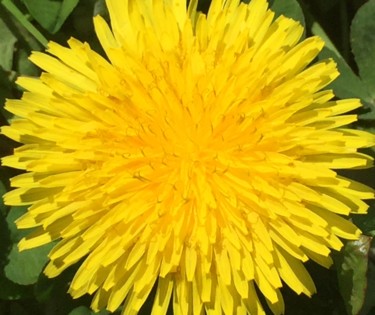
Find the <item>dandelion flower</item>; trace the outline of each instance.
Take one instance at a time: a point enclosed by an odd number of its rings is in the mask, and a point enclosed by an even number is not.
[[[303,27],[295,21],[282,16],[276,19],[264,0],[252,0],[249,5],[236,0],[213,0],[207,15],[197,12],[197,0],[191,0],[188,6],[185,0],[107,0],[112,28],[99,16],[94,19],[96,33],[106,54],[106,58],[91,50],[89,44],[70,39],[68,48],[53,42],[49,43],[47,53],[36,52],[29,58],[44,71],[39,78],[19,78],[18,82],[26,91],[21,100],[8,100],[5,108],[16,116],[11,124],[1,129],[3,134],[23,144],[2,161],[4,165],[27,171],[10,180],[15,189],[3,196],[7,205],[29,205],[28,212],[17,221],[18,229],[35,228],[34,232],[19,243],[21,251],[56,241],[45,270],[46,276],[55,277],[68,267],[82,261],[70,286],[70,293],[74,298],[93,293],[92,309],[114,311],[123,304],[123,314],[137,314],[155,286],[152,314],[165,314],[171,301],[174,314],[265,314],[257,294],[263,295],[274,314],[284,313],[284,306],[280,288],[285,284],[298,294],[312,295],[315,291],[314,283],[302,263],[310,259],[326,267],[331,265],[330,251],[341,249],[343,239],[357,239],[361,232],[346,218],[350,213],[366,214],[367,206],[363,200],[374,197],[371,189],[337,174],[335,170],[370,167],[372,159],[356,150],[374,145],[374,135],[345,127],[356,120],[356,115],[346,113],[361,106],[357,99],[334,100],[332,91],[323,89],[339,75],[332,60],[313,62],[324,45],[318,36],[302,40]]]

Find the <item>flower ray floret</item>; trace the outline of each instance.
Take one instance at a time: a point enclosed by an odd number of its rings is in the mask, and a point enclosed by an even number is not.
[[[336,169],[353,169],[370,167],[373,159],[357,150],[375,145],[374,136],[366,132],[347,128],[358,118],[350,112],[361,106],[357,99],[335,100],[333,92],[324,88],[339,75],[333,60],[313,62],[325,44],[318,36],[302,40],[303,28],[299,23],[283,16],[276,18],[265,0],[252,0],[248,5],[236,0],[213,0],[207,15],[197,11],[197,0],[191,0],[187,7],[186,0],[107,0],[111,27],[99,16],[94,18],[95,30],[107,57],[102,57],[87,44],[71,38],[67,47],[51,42],[46,53],[36,52],[29,59],[44,71],[39,78],[20,77],[17,83],[26,90],[21,100],[7,100],[6,109],[15,115],[10,126],[2,126],[1,133],[23,144],[2,160],[3,165],[26,171],[10,180],[15,189],[4,196],[6,205],[29,205],[27,213],[16,221],[19,228],[36,228],[18,244],[21,251],[56,241],[44,273],[53,278],[72,265],[82,261],[68,290],[75,299],[87,293],[94,294],[92,308],[96,311],[105,308],[113,312],[123,304],[123,314],[136,314],[154,289],[155,294],[152,314],[166,314],[170,301],[175,314],[265,314],[258,295],[262,294],[274,314],[284,313],[284,304],[280,290],[284,283],[298,294],[312,295],[317,290],[303,263],[310,259],[328,268],[331,264],[330,251],[342,248],[341,238],[352,240],[359,238],[360,230],[346,218],[351,214],[365,214],[368,207],[364,200],[374,198],[372,189],[337,174]]]

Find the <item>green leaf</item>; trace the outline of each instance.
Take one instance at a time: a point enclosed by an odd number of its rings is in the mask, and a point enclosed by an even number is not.
[[[375,57],[375,0],[370,0],[358,10],[353,20],[351,27],[351,43],[354,56],[359,69],[359,73],[362,80],[366,86],[372,98],[375,99],[375,70],[374,72]]]
[[[368,101],[370,97],[362,81],[352,70],[343,58],[330,49],[325,47],[319,55],[319,59],[325,59],[332,58],[337,63],[337,67],[340,75],[336,80],[332,82],[328,88],[332,88],[336,96],[342,99],[349,98],[359,98],[365,101]]]
[[[375,242],[373,241],[369,252],[369,256],[372,258],[369,261],[367,277],[367,287],[365,301],[362,309],[360,314],[363,315],[369,315],[374,314],[375,306],[375,298],[374,300],[375,294]]]
[[[29,33],[33,35],[36,40],[40,42],[43,46],[46,46],[48,41],[47,40],[31,22],[29,21],[27,16],[22,13],[19,9],[12,1],[13,0],[2,0],[1,4],[4,6],[20,25],[22,25]]]
[[[0,39],[1,37],[0,44],[0,67],[1,67],[5,70],[9,71],[12,69],[13,59],[14,48],[15,44],[17,41],[17,39],[9,29],[6,24],[0,16]]]
[[[77,5],[80,0],[65,0],[61,1],[43,0],[34,1],[36,0],[23,0],[23,1],[29,12],[41,26],[53,34],[59,31],[65,21],[72,12]]]
[[[8,279],[18,284],[25,285],[34,284],[37,280],[48,259],[47,255],[55,244],[51,243],[43,246],[19,252],[17,245],[18,244],[14,244],[10,253],[8,257],[9,263],[5,266],[4,270],[6,275]]]
[[[373,200],[369,200],[368,203],[370,206],[366,215],[357,215],[353,216],[353,223],[361,229],[362,233],[366,234],[367,235],[375,236],[375,201]]]
[[[52,33],[54,33],[58,31],[61,27],[65,21],[72,12],[73,10],[77,5],[79,1],[80,0],[64,0],[62,4],[61,3],[61,7],[56,23],[56,25]]]
[[[25,207],[11,207],[6,219],[10,232],[10,236],[12,241],[12,243],[16,243],[28,234],[30,234],[30,230],[29,229],[23,230],[19,230],[16,226],[15,221],[25,213],[27,208]]]
[[[88,308],[84,306],[79,306],[71,311],[68,315],[101,315],[105,315],[109,314],[109,312],[105,310],[98,312],[96,312],[96,313],[92,311]]]
[[[12,245],[11,241],[10,240],[10,232],[7,225],[5,213],[6,213],[5,208],[4,211],[0,212],[0,276],[1,278],[1,274],[4,267],[7,263],[7,257],[9,252]],[[0,185],[2,184],[0,181]]]
[[[1,267],[0,274],[0,300],[16,300],[24,298],[32,297],[32,290],[31,286],[26,286],[17,284],[8,279],[3,272],[3,268],[8,262],[8,254],[12,246],[12,243],[10,237],[9,224],[8,219],[10,219],[9,215],[5,218],[2,213],[0,216],[1,221],[0,224],[0,263]],[[0,309],[0,314],[2,314],[1,311]]]
[[[342,99],[347,98],[360,98],[366,101],[370,100],[370,96],[367,90],[364,86],[361,80],[353,71],[346,62],[329,38],[325,32],[318,23],[314,22],[311,29],[313,34],[318,36],[324,40],[325,46],[319,56],[319,60],[331,58],[334,59],[337,64],[337,67],[341,75],[328,87],[332,88],[336,96]]]
[[[336,260],[338,279],[340,291],[345,303],[348,314],[353,315],[357,315],[363,307],[366,294],[367,282],[368,256],[372,238],[368,236],[361,236],[359,240],[355,241],[348,241],[345,246],[340,256]]]
[[[286,16],[300,22],[304,27],[305,25],[305,20],[303,12],[297,0],[274,0],[274,1],[271,6],[272,11],[276,12],[276,17],[282,15]]]
[[[68,315],[92,315],[92,313],[90,309],[84,306],[79,306],[81,307],[78,307],[71,311]]]

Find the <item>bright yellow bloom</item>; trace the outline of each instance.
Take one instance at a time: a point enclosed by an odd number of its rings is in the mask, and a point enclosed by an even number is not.
[[[367,206],[363,200],[374,197],[371,189],[336,174],[335,169],[361,168],[370,166],[371,158],[356,151],[374,144],[374,135],[344,127],[357,119],[353,114],[341,115],[360,106],[358,99],[332,101],[333,92],[322,89],[338,76],[334,61],[328,60],[310,65],[324,45],[321,39],[314,37],[301,41],[303,29],[298,23],[285,17],[275,19],[265,0],[254,0],[248,5],[236,0],[213,0],[207,16],[196,11],[197,0],[192,0],[186,10],[186,0],[107,0],[112,30],[101,17],[95,17],[95,28],[108,60],[91,50],[88,44],[71,39],[67,49],[55,43],[49,43],[48,54],[35,52],[30,59],[45,71],[40,78],[19,78],[18,83],[27,90],[21,100],[9,100],[5,107],[16,116],[10,126],[2,128],[2,134],[24,144],[3,160],[2,164],[27,171],[11,180],[15,189],[4,196],[7,205],[30,205],[29,211],[16,222],[20,229],[37,227],[35,232],[20,242],[20,250],[27,249],[58,240],[45,271],[47,276],[54,277],[83,258],[83,262],[71,283],[70,292],[73,297],[96,293],[91,304],[94,310],[105,308],[114,312],[123,302],[125,315],[137,314],[155,284],[157,288],[152,314],[165,314],[172,298],[174,314],[265,314],[254,287],[260,291],[275,314],[283,314],[284,307],[280,289],[284,283],[299,294],[313,295],[315,286],[303,265],[309,258],[326,267],[331,265],[330,249],[339,250],[343,244],[339,238],[356,239],[361,232],[344,217],[352,213],[366,214]]]

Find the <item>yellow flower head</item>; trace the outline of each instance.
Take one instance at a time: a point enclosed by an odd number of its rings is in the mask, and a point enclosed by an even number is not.
[[[352,213],[366,213],[367,206],[363,199],[373,198],[372,189],[337,175],[335,169],[370,167],[371,158],[356,151],[374,144],[374,135],[344,127],[357,119],[355,115],[341,115],[360,106],[356,99],[333,101],[332,91],[322,89],[338,76],[335,64],[331,59],[310,65],[324,45],[317,36],[300,41],[304,29],[297,22],[282,16],[276,19],[264,0],[252,0],[249,5],[236,0],[213,0],[207,15],[197,12],[197,0],[170,0],[107,0],[111,21],[111,30],[102,17],[95,17],[95,29],[108,59],[92,51],[88,44],[71,38],[68,49],[55,43],[49,43],[48,53],[35,52],[30,59],[45,71],[40,78],[19,78],[18,83],[27,90],[21,100],[8,100],[5,107],[16,116],[10,126],[2,127],[2,133],[23,144],[4,160],[2,164],[27,171],[11,180],[11,185],[17,188],[4,196],[7,205],[30,205],[27,213],[16,222],[19,228],[36,228],[34,233],[20,241],[20,250],[28,249],[57,240],[57,244],[49,254],[50,261],[45,270],[46,276],[53,277],[80,260],[84,260],[70,285],[70,294],[76,298],[87,293],[94,294],[92,308],[114,310],[124,303],[123,314],[137,314],[155,284],[156,290],[152,314],[164,315],[172,299],[174,314],[264,314],[256,289],[262,294],[275,315],[283,313],[284,307],[280,289],[284,283],[297,293],[313,294],[316,287],[303,265],[309,258],[326,267],[331,264],[330,249],[340,250],[342,243],[339,238],[356,239],[361,232],[344,217]]]

